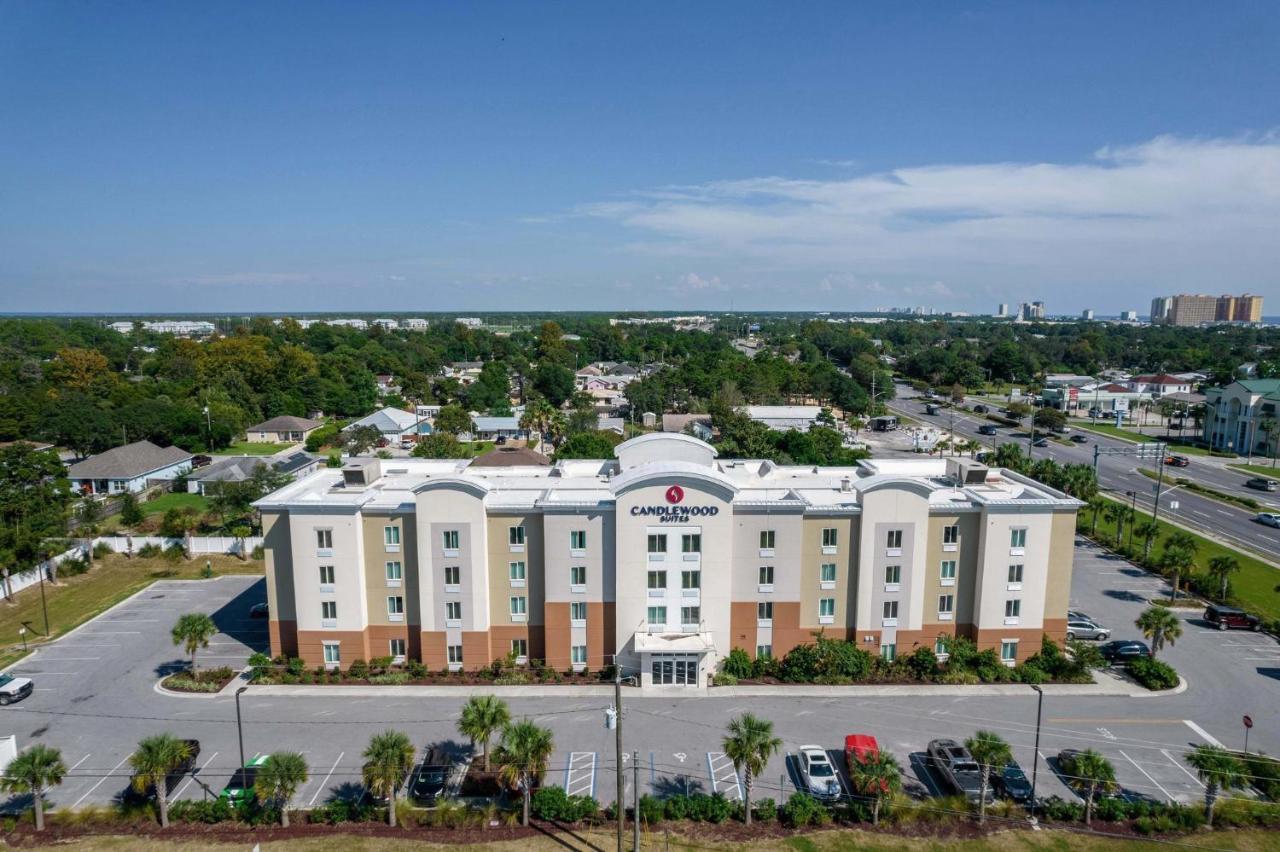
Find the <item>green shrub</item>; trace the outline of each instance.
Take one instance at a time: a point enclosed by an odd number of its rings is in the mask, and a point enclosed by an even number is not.
[[[78,576],[85,573],[89,570],[89,565],[87,561],[74,558],[68,558],[59,563],[56,568],[57,575],[65,577]]]
[[[784,825],[791,828],[797,828],[812,825],[821,825],[829,820],[829,814],[825,806],[815,798],[803,792],[798,792],[791,795],[781,810],[781,818]]]
[[[562,814],[568,805],[568,795],[563,788],[556,786],[541,787],[533,793],[530,802],[530,811],[533,816],[541,820],[562,820]]]
[[[641,797],[639,803],[640,818],[645,823],[649,825],[655,825],[663,821],[665,814],[665,803],[660,799],[646,794]]]
[[[689,801],[687,796],[675,796],[665,800],[665,817],[669,820],[682,820],[689,818]]]
[[[368,676],[369,683],[375,685],[403,685],[409,683],[410,677],[407,672],[389,672],[375,675]]]
[[[115,551],[105,542],[100,542],[92,548],[92,554],[95,559],[101,559],[111,555]]]
[[[265,551],[263,546],[260,544],[254,547],[251,552],[251,558],[256,561],[260,561],[264,559],[265,555]]]
[[[168,546],[163,552],[163,556],[167,561],[175,563],[180,561],[186,557],[186,551],[182,545],[176,543]]]
[[[197,800],[189,801],[178,801],[171,804],[169,810],[169,816],[171,820],[182,822],[213,824],[230,820],[235,816],[234,811],[229,803],[220,799],[201,801]]]
[[[783,680],[788,682],[805,683],[812,682],[818,674],[819,655],[814,645],[802,644],[794,647],[785,656],[781,664],[781,676]]]
[[[853,643],[841,640],[833,640],[819,637],[816,643],[818,674],[846,678],[855,681],[865,680],[872,669],[872,658],[869,653],[857,647]]]
[[[686,818],[701,822],[720,823],[729,818],[733,810],[733,806],[720,792],[710,795],[698,793],[685,797],[686,813]]]
[[[937,671],[938,665],[937,657],[933,650],[926,646],[918,648],[905,658],[905,664],[915,679],[922,681],[932,680]]]
[[[411,680],[417,680],[425,678],[427,674],[427,667],[419,661],[412,660],[407,663],[407,672]]]
[[[1280,760],[1260,753],[1251,753],[1246,756],[1242,756],[1252,784],[1263,796],[1272,801],[1280,801]]]
[[[765,798],[754,802],[754,810],[755,818],[762,822],[773,822],[777,817],[777,806],[775,802],[772,798]]]
[[[1027,684],[1039,684],[1043,683],[1048,679],[1048,675],[1040,667],[1029,662],[1015,668],[1015,672],[1020,682]]]
[[[1084,810],[1083,803],[1067,801],[1055,795],[1047,798],[1041,804],[1041,811],[1046,819],[1058,822],[1071,822],[1083,820]]]
[[[781,666],[779,661],[774,657],[770,655],[759,656],[752,662],[751,676],[754,678],[780,678],[781,674]]]
[[[247,659],[247,665],[254,667],[267,667],[273,665],[273,660],[266,654],[260,652],[256,652]]]
[[[1127,669],[1130,675],[1141,685],[1150,690],[1159,690],[1170,689],[1178,685],[1179,679],[1177,674],[1173,667],[1161,661],[1148,658],[1138,658],[1129,663]]]
[[[308,816],[308,822],[334,825],[346,822],[366,822],[381,818],[380,809],[375,807],[366,800],[355,802],[343,799],[335,799],[313,809]]]
[[[158,544],[152,543],[148,543],[141,546],[137,551],[138,556],[144,558],[153,558],[161,556],[162,552],[162,548]]]
[[[363,679],[368,676],[368,664],[362,659],[357,658],[353,660],[348,668],[348,673],[352,678]]]
[[[722,672],[732,676],[736,679],[751,677],[752,667],[752,662],[744,649],[734,647],[722,663]]]
[[[726,672],[721,672],[713,675],[713,686],[733,686],[738,684],[738,677],[732,673]]]

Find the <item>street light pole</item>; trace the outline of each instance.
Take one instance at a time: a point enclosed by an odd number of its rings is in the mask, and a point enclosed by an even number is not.
[[[616,809],[617,822],[616,829],[616,844],[617,852],[622,852],[624,831],[625,814],[623,752],[621,697],[621,670],[615,658],[615,755],[617,774],[617,786]]]
[[[633,775],[633,852],[640,852],[640,836],[639,785],[639,752],[634,750],[632,755]]]
[[[40,586],[42,607],[44,624],[44,634],[47,640],[49,636],[49,622],[45,589],[45,575],[46,569],[43,564],[39,567]]]
[[[242,686],[235,691],[235,698],[238,736],[239,740],[239,746],[240,768],[245,766],[243,734],[240,704],[240,695],[247,690],[248,686]]]
[[[1034,821],[1036,810],[1036,795],[1040,746],[1041,721],[1042,717],[1043,691],[1039,685],[1032,685],[1032,689],[1037,693],[1037,716],[1035,740],[1033,759],[1033,770],[1031,796],[1030,801],[1031,815]]]
[[[1129,528],[1128,545],[1131,549],[1133,535],[1136,524],[1136,501],[1137,491],[1127,491],[1126,496],[1131,496],[1131,511],[1129,519]]]

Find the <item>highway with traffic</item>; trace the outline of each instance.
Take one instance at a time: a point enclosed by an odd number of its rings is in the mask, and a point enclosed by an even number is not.
[[[1160,497],[1160,517],[1272,559],[1280,552],[1280,531],[1254,521],[1256,512],[1196,493],[1176,484],[1175,479],[1185,478],[1222,492],[1257,500],[1265,511],[1280,511],[1280,493],[1255,491],[1244,486],[1250,476],[1192,456],[1188,467],[1167,467]],[[1029,444],[1029,427],[997,426],[997,436],[981,435],[978,427],[996,425],[982,415],[961,408],[943,407],[934,416],[926,413],[927,400],[904,383],[896,387],[898,397],[887,404],[891,411],[949,433],[953,428],[957,438],[973,439],[990,448],[1013,440],[1026,452]],[[1159,470],[1159,460],[1126,455],[1101,454],[1096,457],[1099,487],[1114,497],[1135,502],[1137,507],[1151,512],[1155,502],[1156,481],[1137,470],[1140,466],[1153,473]],[[1086,430],[1073,429],[1073,434],[1085,434],[1088,442],[1077,444],[1055,437],[1044,447],[1031,447],[1033,458],[1049,457],[1060,463],[1094,464],[1096,447],[1109,450],[1137,450],[1137,444]]]

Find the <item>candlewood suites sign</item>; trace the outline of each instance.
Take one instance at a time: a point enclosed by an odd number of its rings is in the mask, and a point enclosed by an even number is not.
[[[718,514],[719,506],[683,506],[684,490],[678,485],[671,485],[664,494],[667,505],[633,506],[630,511],[631,516],[656,517],[660,523],[681,523],[697,517],[710,517]]]

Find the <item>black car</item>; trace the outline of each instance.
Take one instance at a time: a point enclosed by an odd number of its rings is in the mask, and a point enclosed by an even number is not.
[[[1032,441],[1032,446],[1037,447],[1047,447],[1049,443],[1047,438],[1040,438]]]
[[[196,766],[198,757],[200,753],[200,742],[195,739],[185,739],[181,741],[188,747],[188,756],[166,776],[166,796],[171,795],[182,779],[193,771]],[[153,800],[156,796],[156,787],[154,783],[147,784],[141,792],[133,785],[132,781],[124,793],[122,798],[127,802],[143,802]]]
[[[1263,491],[1272,492],[1277,491],[1280,487],[1280,483],[1275,480],[1261,477],[1255,477],[1246,481],[1245,486],[1251,488]]]
[[[989,409],[988,406],[981,404],[977,404],[973,406],[972,411],[975,413],[984,414],[988,413]]]
[[[1138,640],[1113,640],[1098,646],[1103,658],[1113,665],[1121,665],[1134,659],[1151,656],[1150,650],[1146,643]]]
[[[1019,803],[1030,801],[1032,790],[1030,782],[1021,768],[1016,762],[1010,762],[1001,773],[992,776],[992,782],[998,795]]]
[[[249,616],[252,618],[269,618],[269,605],[265,602],[261,602],[251,606],[249,610]]]
[[[1089,439],[1085,436],[1077,433],[1071,436],[1070,439],[1073,442],[1079,444],[1087,443]]]
[[[451,763],[447,754],[438,747],[430,750],[417,769],[410,784],[409,794],[416,804],[426,807],[433,806],[445,793],[450,773]]]
[[[997,428],[993,425],[981,425],[978,430],[979,434],[990,436],[993,436],[997,434]]]

